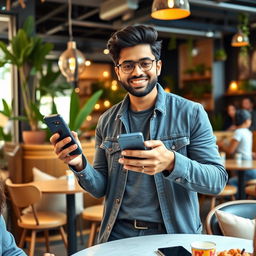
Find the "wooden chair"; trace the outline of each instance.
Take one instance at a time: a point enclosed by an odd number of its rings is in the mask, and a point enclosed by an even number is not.
[[[41,198],[41,192],[36,186],[29,184],[13,184],[11,180],[7,179],[5,183],[7,187],[11,200],[15,213],[17,217],[17,223],[20,228],[22,228],[22,233],[21,238],[19,243],[19,247],[23,248],[25,240],[29,240],[27,236],[27,231],[30,230],[31,232],[29,254],[29,256],[33,256],[34,254],[36,238],[36,233],[39,231],[44,231],[46,249],[49,253],[49,235],[48,231],[51,229],[59,229],[61,235],[64,242],[65,247],[67,247],[67,240],[65,232],[63,227],[66,223],[66,215],[62,213],[56,212],[36,211],[35,205]],[[25,211],[23,210],[28,207],[31,207],[31,211]]]
[[[222,192],[220,193],[216,196],[211,196],[210,210],[211,209],[213,209],[215,207],[216,203],[216,199],[224,199],[226,197],[230,197],[232,201],[235,200],[235,196],[237,192],[237,187],[232,185],[226,185]]]
[[[252,179],[252,180],[247,181],[245,189],[245,194],[246,192],[247,197],[256,198],[256,179]]]
[[[232,185],[226,185],[222,192],[221,191],[218,195],[212,196],[214,195],[205,195],[201,194],[200,197],[200,208],[206,197],[210,197],[210,209],[212,209],[214,208],[216,204],[216,200],[219,199],[224,199],[226,197],[230,197],[232,201],[235,200],[235,196],[237,192],[237,187]]]
[[[90,221],[91,223],[90,231],[87,246],[89,247],[93,245],[94,245],[94,241],[96,236],[97,229],[102,219],[103,215],[103,208],[104,208],[103,204],[99,204],[101,205],[96,205],[85,208],[83,212],[82,213],[82,218],[87,221]]]

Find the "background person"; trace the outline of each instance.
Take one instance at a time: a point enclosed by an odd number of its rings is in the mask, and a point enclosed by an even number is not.
[[[25,256],[27,255],[23,250],[18,247],[17,246],[15,240],[13,236],[6,228],[5,220],[4,219],[2,215],[5,204],[4,184],[1,179],[0,181],[0,255],[7,256]]]
[[[228,106],[226,108],[226,114],[224,120],[224,125],[223,129],[227,131],[232,131],[236,129],[235,120],[235,118],[236,108],[234,104],[228,104]]]
[[[115,33],[108,41],[108,48],[113,59],[116,73],[120,84],[128,93],[122,102],[117,104],[105,112],[99,119],[96,130],[96,151],[93,168],[83,155],[73,156],[68,154],[78,146],[72,146],[62,150],[63,146],[69,142],[70,137],[57,142],[59,135],[55,133],[50,139],[59,158],[71,167],[78,179],[81,186],[95,197],[105,196],[105,208],[98,239],[101,242],[136,236],[170,233],[201,233],[202,226],[199,214],[198,192],[204,194],[219,194],[226,184],[227,175],[220,158],[207,114],[201,105],[170,93],[166,93],[157,81],[161,71],[162,63],[160,59],[161,42],[157,40],[157,31],[151,26],[136,25],[138,26],[129,26]],[[142,132],[146,140],[145,145],[150,150],[125,150],[121,152],[116,137],[121,133],[129,133],[131,132]],[[126,158],[123,156],[137,157],[137,159]]]
[[[253,99],[247,98],[243,98],[241,104],[241,108],[246,110],[250,112],[251,116],[251,126],[248,128],[252,131],[255,131],[256,129],[256,111],[254,109],[254,104],[252,100]]]
[[[251,115],[249,111],[242,109],[236,111],[235,119],[235,123],[237,127],[234,133],[232,140],[231,140],[229,145],[218,144],[221,151],[223,151],[230,155],[235,155],[233,154],[237,153],[241,154],[242,160],[252,160],[253,158],[252,145],[252,132],[248,129],[251,125]],[[245,182],[251,179],[256,179],[256,170],[246,170],[248,171],[244,171],[244,176]],[[237,176],[230,178],[228,183],[232,185],[238,186],[238,180]]]

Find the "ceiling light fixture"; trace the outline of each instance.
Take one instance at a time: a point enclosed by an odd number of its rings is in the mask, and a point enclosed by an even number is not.
[[[68,16],[69,36],[69,40],[67,44],[67,50],[64,51],[59,58],[58,64],[62,74],[65,76],[68,82],[73,82],[75,87],[78,80],[78,77],[84,69],[85,65],[85,58],[81,52],[76,48],[76,43],[73,39],[72,30],[72,21],[71,17],[72,9],[71,0],[68,0]]]
[[[249,40],[248,36],[247,36],[243,33],[241,31],[237,31],[239,32],[235,34],[232,38],[231,46],[232,45],[234,47],[239,47],[248,46],[249,44]]]
[[[165,20],[173,20],[185,18],[190,15],[190,11],[189,2],[188,0],[154,0],[153,4],[152,5],[152,12],[151,14],[152,18],[156,19]]]

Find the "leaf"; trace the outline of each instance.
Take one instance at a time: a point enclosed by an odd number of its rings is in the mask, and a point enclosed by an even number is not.
[[[5,61],[6,63],[10,63],[9,62],[13,64],[17,65],[17,60],[15,56],[8,50],[6,44],[4,42],[0,41],[0,47],[3,52],[5,56],[4,55],[4,60],[1,61],[3,62]]]
[[[35,119],[39,121],[44,122],[44,118],[43,120],[44,117],[41,113],[37,105],[36,107],[36,104],[32,103],[31,103],[31,108],[33,112],[34,119]]]
[[[4,107],[3,111],[1,111],[2,114],[9,118],[10,118],[12,113],[10,112],[12,112],[11,109],[7,103],[5,99],[2,99],[3,109]]]
[[[95,92],[89,99],[81,109],[75,119],[75,121],[73,129],[75,131],[79,130],[79,129],[88,115],[93,111],[95,105],[99,99],[103,92],[103,90],[98,90],[100,91]]]
[[[23,25],[24,32],[25,30],[28,36],[32,36],[34,35],[35,21],[33,16],[28,16]]]
[[[74,91],[76,90],[73,90],[71,96],[70,101],[70,105],[69,122],[69,126],[71,130],[74,130],[75,124],[75,120],[76,116],[80,109],[79,98],[76,92]]]

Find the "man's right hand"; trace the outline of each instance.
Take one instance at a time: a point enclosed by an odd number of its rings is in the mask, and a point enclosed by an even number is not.
[[[50,141],[54,147],[54,151],[58,158],[64,162],[65,163],[74,166],[77,171],[81,171],[84,167],[83,165],[82,154],[78,155],[69,155],[70,152],[74,151],[77,147],[77,145],[72,145],[65,149],[62,149],[65,145],[71,141],[71,139],[72,138],[68,137],[58,142],[59,135],[57,132],[50,137]],[[79,145],[81,148],[81,144],[78,138],[77,133],[72,131],[72,133],[76,141]]]

